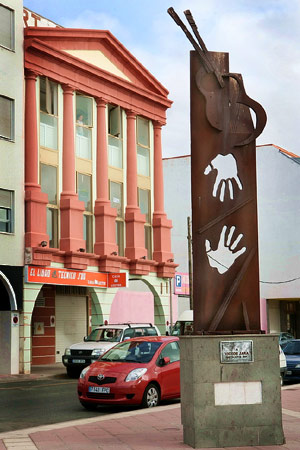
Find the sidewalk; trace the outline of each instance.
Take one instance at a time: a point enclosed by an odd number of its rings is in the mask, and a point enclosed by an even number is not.
[[[44,426],[0,434],[0,450],[74,450],[159,450],[192,449],[183,443],[183,435],[180,416],[180,404],[157,407],[153,409],[143,409],[115,414],[109,418],[105,417],[93,418]],[[290,385],[282,388],[283,422],[286,444],[282,446],[236,447],[227,447],[226,450],[235,450],[239,448],[245,450],[300,450],[300,385]]]

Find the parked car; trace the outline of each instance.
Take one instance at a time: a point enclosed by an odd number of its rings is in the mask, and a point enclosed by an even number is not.
[[[286,374],[287,368],[287,364],[286,357],[280,345],[279,346],[279,353],[280,369],[280,373],[281,387],[284,383],[284,378]]]
[[[78,382],[78,395],[80,403],[87,409],[94,409],[99,405],[107,404],[122,405],[141,405],[148,408],[157,406],[161,400],[180,397],[180,358],[178,337],[160,336],[158,337],[151,337],[135,338],[118,344],[107,352],[95,362],[81,372]]]
[[[294,339],[294,336],[291,334],[287,332],[280,332],[279,339],[279,343],[282,349],[288,342],[289,342]]]
[[[74,344],[65,349],[65,353],[62,357],[62,361],[66,369],[69,376],[78,376],[82,369],[94,362],[103,354],[119,342],[135,337],[142,336],[159,336],[160,334],[158,328],[150,323],[145,324],[129,323],[124,324],[118,324],[102,325],[94,329],[82,342]]]
[[[283,349],[283,351],[286,357],[287,365],[287,370],[284,379],[286,381],[300,381],[300,339],[294,339],[289,341]]]

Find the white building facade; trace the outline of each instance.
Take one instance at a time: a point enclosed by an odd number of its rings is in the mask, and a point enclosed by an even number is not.
[[[22,295],[24,252],[24,154],[23,131],[23,4],[17,0],[2,0],[0,7],[0,68],[1,72],[0,83],[0,229],[0,337],[1,347],[4,351],[0,359],[0,373],[18,373],[19,367],[19,347],[18,343],[19,329],[19,322],[18,311],[22,306]]]

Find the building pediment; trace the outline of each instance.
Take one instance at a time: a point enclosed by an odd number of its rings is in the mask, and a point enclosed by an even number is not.
[[[107,57],[105,55],[102,51],[98,50],[71,50],[67,49],[66,52],[71,55],[79,59],[95,66],[110,73],[128,81],[131,82],[133,81],[121,70]]]
[[[90,65],[105,73],[109,73],[110,75],[155,95],[161,96],[166,98],[168,94],[167,90],[109,31],[103,30],[90,30],[82,29],[29,27],[24,30],[25,36],[25,42],[29,43],[33,41],[43,43],[50,49],[69,55],[73,58],[75,58],[82,64],[86,64],[86,70]]]

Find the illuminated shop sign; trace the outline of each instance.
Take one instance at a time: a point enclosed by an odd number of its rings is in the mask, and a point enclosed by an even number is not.
[[[78,271],[69,269],[57,268],[45,268],[33,266],[25,266],[25,282],[30,283],[50,284],[95,287],[107,288],[110,287],[127,287],[128,283],[127,280],[127,273],[109,273],[111,274],[96,272]]]

